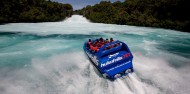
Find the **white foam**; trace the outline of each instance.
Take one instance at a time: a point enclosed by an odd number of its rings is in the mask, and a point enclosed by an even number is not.
[[[168,62],[163,59],[150,57],[146,57],[141,55],[135,55],[134,63],[135,69],[138,74],[141,78],[151,82],[152,83],[152,87],[156,86],[155,87],[162,90],[161,92],[169,93],[182,92],[184,93],[182,94],[187,94],[187,91],[183,92],[185,91],[183,91],[185,87],[186,89],[184,90],[189,90],[188,89],[190,86],[190,85],[184,84],[188,82],[185,81],[189,81],[185,78],[183,78],[183,73],[180,72],[176,69],[170,66]],[[183,86],[184,85],[185,85],[187,86]],[[180,87],[181,85],[182,87]],[[181,88],[183,87],[183,89]]]
[[[142,35],[148,33],[148,32],[152,32],[152,30],[148,28],[144,29],[146,27],[140,27],[124,25],[107,24],[97,23],[92,23],[90,22],[85,18],[79,15],[73,15],[72,17],[65,20],[66,21],[56,22],[50,22],[32,23],[12,23],[4,25],[0,25],[0,32],[20,32],[36,34],[44,35],[57,34],[90,34],[96,32],[102,32],[106,31],[111,32],[123,32],[127,33],[138,34]]]
[[[84,23],[90,23],[85,17],[77,15],[72,15],[72,17],[68,18],[64,21],[62,22],[71,23],[81,23],[79,24]]]

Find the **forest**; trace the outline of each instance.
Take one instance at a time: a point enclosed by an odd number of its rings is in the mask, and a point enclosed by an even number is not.
[[[62,20],[72,15],[73,9],[71,5],[69,4],[64,4],[56,2],[53,2],[49,0],[1,0],[0,5],[0,24],[16,22],[43,22],[58,21]]]
[[[84,16],[88,19],[93,22],[102,23],[116,24],[127,25],[133,25],[140,26],[155,27],[171,29],[179,30],[187,32],[190,32],[190,15],[187,10],[190,9],[189,5],[188,0],[126,0],[123,2],[118,1],[112,3],[109,1],[102,1],[98,4],[96,4],[92,6],[89,5],[79,10],[77,10],[73,13],[79,14]]]

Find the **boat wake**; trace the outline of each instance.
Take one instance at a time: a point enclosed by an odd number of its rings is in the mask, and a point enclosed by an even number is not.
[[[19,70],[11,71],[7,72],[7,70],[2,70],[0,71],[2,75],[7,75],[3,77],[0,77],[0,82],[2,83],[0,86],[0,91],[4,94],[10,94],[14,92],[14,94],[40,94],[58,94],[63,92],[66,94],[70,93],[75,94],[81,93],[84,94],[99,94],[103,93],[116,94],[143,94],[144,90],[143,90],[141,81],[140,81],[134,73],[125,77],[126,78],[121,78],[114,81],[113,82],[107,79],[105,79],[95,72],[96,71],[94,67],[90,64],[89,60],[85,58],[82,52],[77,52],[79,53],[62,54],[53,56],[47,59],[33,58],[31,62],[31,65],[25,66],[25,68]],[[3,73],[8,73],[6,74]]]

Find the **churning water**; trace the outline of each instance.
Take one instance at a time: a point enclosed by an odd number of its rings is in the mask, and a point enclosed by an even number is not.
[[[13,23],[4,25],[0,25],[0,94],[189,94],[190,90],[190,34],[171,30],[152,28],[110,24],[92,23],[83,17],[78,15],[73,15],[72,17],[60,22],[30,23]],[[116,40],[117,39],[127,43],[131,50],[134,56],[133,64],[135,72],[127,76],[118,79],[113,82],[103,78],[96,72],[96,70],[87,58],[83,52],[83,43],[90,38],[100,38],[98,37],[108,38],[112,37]]]

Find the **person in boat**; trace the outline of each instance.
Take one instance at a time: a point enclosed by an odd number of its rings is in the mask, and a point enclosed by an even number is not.
[[[102,44],[99,42],[96,46],[100,49]]]
[[[104,40],[101,36],[100,41],[101,42],[99,43],[104,44]]]
[[[110,38],[110,42],[114,42],[113,38]],[[111,45],[110,48],[116,47],[116,45]]]
[[[98,46],[100,46],[101,49],[102,45],[103,47],[105,43],[103,38],[101,36],[100,41],[100,42]]]
[[[87,47],[91,48],[90,47],[91,44],[92,46],[92,42],[90,38],[89,41],[87,43]]]
[[[91,49],[95,52],[98,52],[99,49],[97,45],[93,45]]]
[[[108,44],[109,42],[108,38],[107,40],[106,38],[105,44]]]
[[[97,45],[91,43],[90,45],[90,49],[89,50],[93,52],[97,52],[99,49]]]
[[[89,46],[92,42],[91,39],[89,39],[88,44]]]
[[[110,42],[114,42],[113,38],[110,38]]]
[[[98,52],[99,50],[99,49],[97,45],[94,49],[95,52]]]
[[[110,44],[109,49],[115,47],[115,45],[111,45]],[[110,42],[114,42],[113,38],[110,38]]]
[[[109,40],[107,38],[105,41],[105,44],[108,44],[109,42]],[[110,48],[108,47],[107,47],[103,50],[108,50]]]
[[[91,47],[89,47],[90,49],[88,50],[93,51],[94,48],[92,42],[89,46]]]
[[[98,46],[99,42],[99,40],[97,38],[96,41],[94,43],[95,46]]]

